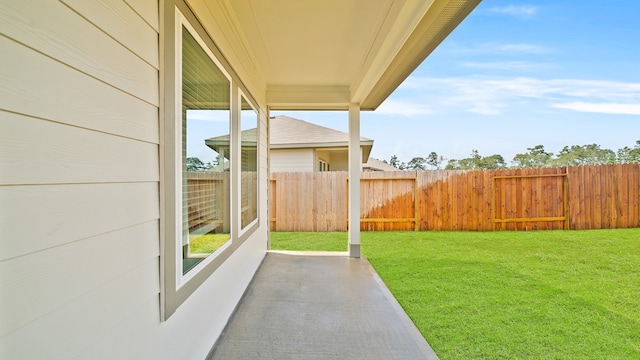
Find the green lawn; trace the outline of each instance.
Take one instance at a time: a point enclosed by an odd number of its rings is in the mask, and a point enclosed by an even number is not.
[[[191,253],[196,254],[208,254],[212,253],[230,239],[230,234],[221,233],[219,234],[208,234],[200,235],[196,237],[194,235],[194,239],[190,241]]]
[[[362,232],[362,251],[441,359],[640,359],[640,229],[621,229],[617,230],[516,232]],[[272,249],[346,251],[347,233],[274,233],[270,235]]]

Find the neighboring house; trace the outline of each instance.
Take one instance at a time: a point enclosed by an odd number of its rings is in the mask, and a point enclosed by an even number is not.
[[[369,157],[368,161],[363,166],[363,171],[400,171],[400,170],[380,160],[375,158]]]
[[[241,162],[245,169],[254,169],[258,167],[256,161],[258,158],[257,148],[258,140],[258,135],[257,128],[250,129],[241,131],[241,159],[245,160]],[[219,154],[219,158],[217,160],[218,166],[225,164],[219,169],[224,170],[229,170],[230,142],[230,137],[228,134],[222,136],[205,139],[205,145],[210,148],[215,152]]]
[[[266,1],[236,0],[80,0],[46,1],[3,0],[0,10],[0,295],[0,359],[205,359],[263,260],[269,246],[268,151],[269,110],[341,110],[349,122],[349,146],[359,147],[360,111],[375,110],[475,7],[480,0],[431,0],[397,1],[344,0]],[[217,151],[198,143],[224,160],[218,171],[186,172],[187,158],[196,156],[191,147],[191,132],[228,135],[229,157],[220,143]],[[359,256],[359,203],[360,151],[349,155],[349,254]],[[212,254],[194,245],[206,235],[220,244]],[[256,128],[255,145],[245,141],[241,129]],[[211,116],[201,122],[198,111]],[[221,124],[225,130],[207,131]]]
[[[270,137],[270,166],[271,172],[324,171],[348,171],[348,146],[349,134],[302,120],[285,116],[274,116],[269,119]],[[229,139],[228,135],[205,139],[205,144],[219,153],[229,153],[222,149],[228,149]],[[360,147],[362,155],[362,162],[366,167],[374,141],[364,137],[360,137]],[[255,150],[256,129],[242,130],[242,141],[252,142]]]
[[[311,171],[348,171],[348,146],[349,134],[301,120],[285,116],[270,117],[270,166],[272,172]],[[367,163],[373,144],[373,140],[361,137],[360,144],[362,163]]]
[[[314,124],[301,120],[285,116],[270,117],[270,166],[271,172],[314,171],[348,171],[348,150],[349,134],[344,132]],[[369,157],[374,141],[360,136],[361,162],[365,164]]]

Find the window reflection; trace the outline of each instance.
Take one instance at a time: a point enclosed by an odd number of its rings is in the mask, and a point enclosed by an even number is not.
[[[182,28],[182,207],[182,267],[185,274],[230,239],[230,218],[229,213],[230,185],[229,158],[230,100],[230,81],[201,47],[187,29]],[[207,144],[206,139],[225,134],[216,144]]]
[[[241,184],[241,227],[244,228],[257,219],[257,201],[258,197],[257,190],[257,163],[258,159],[257,152],[257,147],[259,135],[257,126],[258,124],[258,114],[242,96],[241,101]]]

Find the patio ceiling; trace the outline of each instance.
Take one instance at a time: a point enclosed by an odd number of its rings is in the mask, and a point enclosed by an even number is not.
[[[379,106],[397,87],[474,8],[481,0],[305,0],[301,1],[281,0],[258,1],[254,0],[223,0],[219,1],[191,0],[190,5],[208,31],[213,34],[217,44],[244,79],[265,90],[264,99],[271,109],[347,109],[349,103],[359,103],[362,110],[372,110]]]

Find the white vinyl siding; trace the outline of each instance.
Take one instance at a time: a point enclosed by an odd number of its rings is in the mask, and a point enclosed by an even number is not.
[[[313,149],[294,149],[290,150],[286,149],[281,150],[271,148],[270,166],[272,172],[287,172],[310,171],[314,171],[316,167],[315,162]]]
[[[125,27],[122,32],[127,35],[142,26],[148,26],[142,18],[134,14],[130,16],[131,23],[123,23],[115,8],[121,7],[118,1],[89,2],[84,8],[76,9],[70,4],[54,1],[32,2],[28,1],[6,0],[0,10],[1,21],[7,23],[3,27],[3,34],[74,69],[154,105],[158,105],[159,100],[158,75],[158,66],[147,63],[139,53],[149,53],[145,46],[144,50],[126,48],[110,34],[95,26],[82,16],[89,18],[94,14],[86,14],[88,9],[99,7],[104,21],[113,23],[113,28]],[[157,44],[157,32],[150,31],[137,44]],[[74,87],[74,83],[68,82],[62,85]],[[127,6],[121,10],[134,12]],[[150,63],[158,64],[157,59]]]
[[[263,257],[266,248],[268,220],[262,222],[259,229],[163,323],[160,314],[160,171],[159,66],[158,33],[160,28],[158,0],[76,0],[40,1],[6,0],[0,7],[0,118],[0,317],[0,359],[205,359]],[[267,135],[266,116],[260,113],[260,217],[267,220],[266,199],[268,181],[266,151]]]
[[[95,358],[99,354],[83,353],[111,332],[127,332],[118,325],[125,318],[139,311],[159,294],[159,219],[158,32],[123,1],[34,1],[9,0],[0,7],[0,53],[0,154],[0,274],[0,358]],[[155,304],[152,311],[159,313],[159,305]]]

